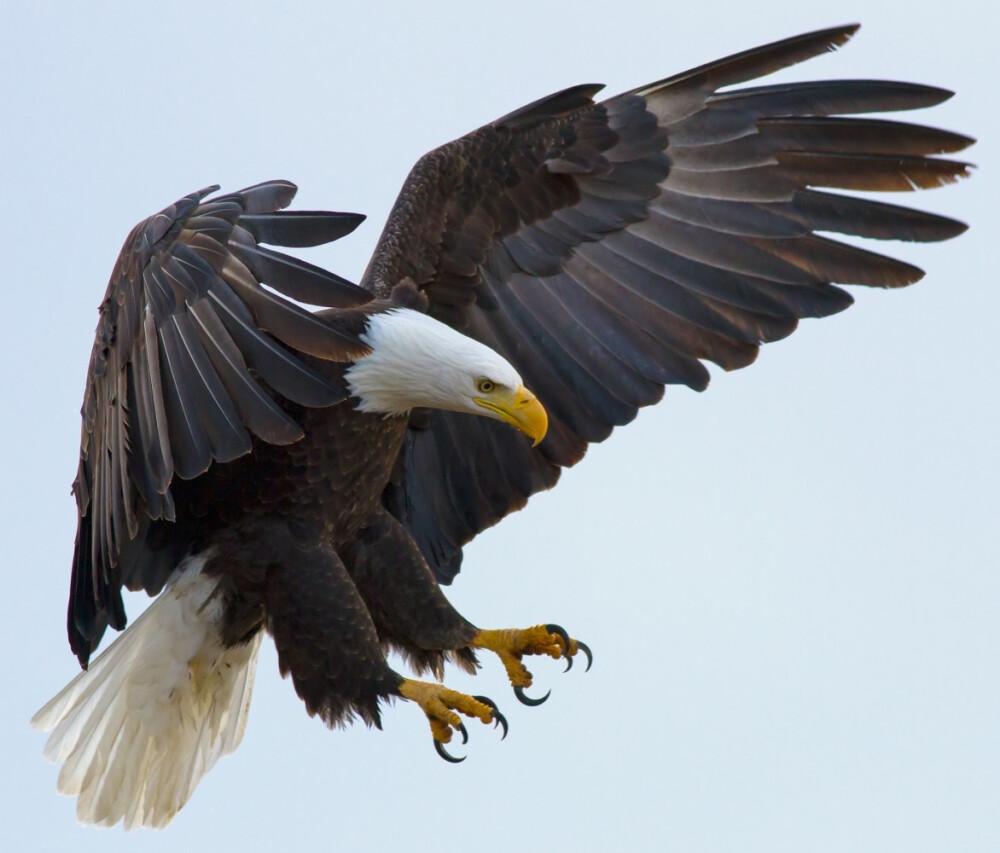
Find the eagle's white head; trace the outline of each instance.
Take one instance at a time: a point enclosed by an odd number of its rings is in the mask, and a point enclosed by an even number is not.
[[[359,411],[402,416],[414,408],[425,407],[483,415],[507,422],[531,437],[537,445],[547,431],[547,417],[543,407],[524,385],[518,373],[508,361],[486,346],[421,312],[407,308],[394,308],[371,315],[368,329],[360,338],[371,347],[371,353],[357,360],[345,373],[350,393],[359,400]]]

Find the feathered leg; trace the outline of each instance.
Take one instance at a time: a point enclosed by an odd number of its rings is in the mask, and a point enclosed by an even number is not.
[[[259,591],[268,629],[274,638],[282,674],[289,674],[310,715],[317,715],[331,726],[345,723],[355,714],[371,725],[380,726],[380,701],[394,695],[417,703],[428,717],[437,751],[447,757],[441,745],[450,741],[454,729],[466,734],[458,713],[477,718],[486,723],[503,721],[491,702],[481,697],[470,697],[439,685],[405,679],[388,666],[371,614],[339,555],[329,544],[312,542],[307,532],[287,528],[273,522],[259,522],[268,528],[265,536],[243,536],[242,549],[230,548],[227,553],[238,555],[235,563],[230,559],[231,578],[243,587],[243,599],[251,602]],[[242,621],[236,614],[232,622],[237,625]]]
[[[471,672],[477,662],[470,646],[478,629],[458,613],[444,595],[416,545],[396,519],[380,508],[367,521],[352,544],[343,551],[344,561],[359,593],[365,601],[381,639],[400,651],[417,672],[430,671],[440,678],[444,656],[449,653],[454,661]]]
[[[539,704],[545,699],[530,699],[523,691],[532,684],[532,676],[521,660],[526,655],[542,655],[567,659],[567,670],[577,652],[584,652],[588,670],[593,656],[586,644],[572,638],[558,625],[539,625],[526,629],[479,629],[458,613],[446,598],[416,544],[398,521],[380,508],[365,525],[353,544],[344,551],[345,564],[368,607],[380,637],[401,651],[417,670],[430,669],[440,678],[442,661],[446,655],[470,671],[476,664],[474,648],[483,648],[498,655],[505,667],[517,698],[527,705]]]
[[[388,667],[369,613],[336,552],[329,545],[286,542],[281,558],[268,565],[263,586],[267,628],[274,638],[282,675],[291,675],[296,691],[305,703],[309,715],[317,715],[331,726],[345,723],[354,715],[360,716],[366,723],[380,727],[379,701],[397,693],[403,679]]]

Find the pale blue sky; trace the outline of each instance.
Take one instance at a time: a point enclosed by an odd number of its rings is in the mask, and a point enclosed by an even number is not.
[[[997,15],[991,3],[851,2],[575,3],[253,4],[12,4],[6,8],[2,76],[6,335],[2,442],[6,685],[0,705],[2,837],[11,850],[87,850],[430,849],[593,851],[994,851],[1000,849],[1000,609],[996,354],[1000,293],[996,279]],[[865,26],[843,51],[799,67],[784,77],[887,77],[941,85],[958,91],[956,99],[914,119],[981,137],[969,156],[983,168],[964,185],[904,199],[973,224],[961,239],[930,247],[893,246],[893,252],[926,268],[927,279],[907,291],[858,293],[858,306],[766,348],[756,366],[715,380],[703,396],[679,389],[597,449],[558,486],[471,546],[451,599],[477,625],[502,627],[556,620],[591,643],[596,663],[589,674],[541,661],[531,669],[553,698],[539,710],[517,705],[494,659],[476,680],[451,672],[449,685],[496,698],[511,722],[505,743],[487,728],[472,728],[468,762],[454,768],[435,757],[423,715],[402,702],[385,713],[385,731],[330,731],[307,717],[266,645],[244,745],[214,769],[166,833],[80,829],[27,718],[77,671],[62,630],[76,512],[69,492],[78,446],[78,409],[99,299],[122,241],[133,223],[193,189],[215,182],[231,189],[272,177],[297,181],[300,207],[365,211],[370,223],[315,257],[344,276],[359,276],[405,173],[423,151],[545,94],[578,82],[605,81],[611,94],[765,41],[853,20]]]

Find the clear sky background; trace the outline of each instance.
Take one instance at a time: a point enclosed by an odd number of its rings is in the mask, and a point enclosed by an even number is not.
[[[558,3],[130,3],[12,3],[5,6],[0,72],[4,294],[2,464],[4,686],[0,706],[0,838],[10,851],[393,849],[762,851],[1000,851],[1000,583],[996,256],[998,20],[988,2],[587,2]],[[565,475],[559,487],[475,542],[450,596],[474,623],[503,628],[556,620],[592,645],[596,663],[588,675],[545,660],[530,667],[551,701],[535,710],[516,703],[494,658],[476,679],[451,672],[450,686],[496,698],[511,722],[505,743],[490,728],[470,726],[469,760],[453,767],[435,757],[423,714],[402,702],[385,712],[385,731],[330,731],[307,717],[266,643],[244,744],[212,771],[166,833],[81,829],[27,719],[77,671],[64,637],[64,611],[76,517],[69,489],[76,465],[83,381],[99,301],[122,241],[134,223],[191,190],[216,182],[229,190],[272,177],[297,181],[299,207],[364,211],[371,219],[356,234],[311,257],[346,276],[359,277],[406,171],[422,152],[547,93],[581,82],[605,81],[609,95],[768,40],[856,19],[865,26],[847,48],[783,74],[786,79],[864,77],[912,80],[954,88],[957,98],[914,119],[978,136],[976,177],[956,187],[899,199],[969,221],[971,232],[944,245],[890,247],[929,274],[906,291],[857,293],[857,306],[765,348],[757,365],[715,379],[705,395],[677,388]]]

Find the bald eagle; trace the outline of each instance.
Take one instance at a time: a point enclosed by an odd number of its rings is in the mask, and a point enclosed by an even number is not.
[[[846,309],[853,299],[833,283],[900,288],[922,277],[916,267],[815,233],[923,241],[953,238],[966,226],[939,216],[827,190],[888,191],[935,187],[967,174],[967,164],[935,156],[964,149],[972,139],[927,127],[853,115],[933,106],[951,95],[939,88],[896,82],[845,80],[732,88],[843,45],[858,27],[847,26],[811,33],[740,53],[595,104],[596,84],[573,87],[532,103],[422,157],[406,180],[360,286],[270,247],[311,247],[344,237],[364,219],[356,214],[286,210],[297,188],[279,180],[216,196],[216,187],[192,193],[136,226],[125,242],[102,304],[85,390],[79,470],[73,487],[79,512],[67,621],[70,645],[85,670],[34,717],[36,727],[51,731],[45,757],[63,762],[58,789],[78,797],[78,817],[88,823],[164,826],[188,800],[202,775],[243,737],[259,645],[267,632],[307,711],[331,726],[357,717],[377,727],[385,700],[410,699],[424,710],[441,755],[465,716],[507,726],[494,702],[400,675],[386,663],[387,648],[400,651],[416,673],[440,676],[446,660],[473,670],[478,650],[498,654],[520,699],[533,681],[521,658],[541,654],[571,661],[590,650],[557,625],[483,630],[456,612],[441,591],[458,573],[464,544],[555,482],[595,443],[660,399],[667,383],[705,389],[708,360],[729,371],[752,363],[762,343],[789,336],[801,318],[826,316]],[[157,598],[94,662],[89,661],[107,628],[126,629],[122,586]]]

